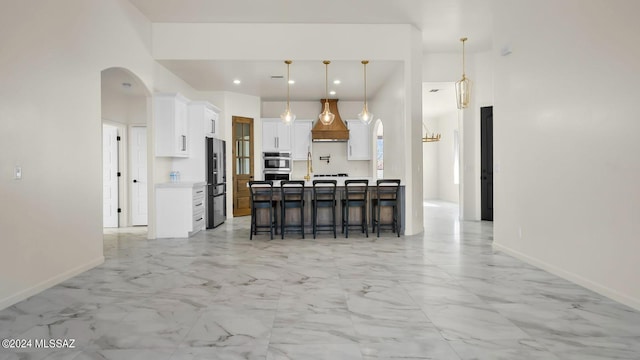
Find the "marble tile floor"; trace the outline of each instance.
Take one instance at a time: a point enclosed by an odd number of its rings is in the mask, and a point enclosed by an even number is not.
[[[490,359],[640,359],[640,313],[606,298],[492,249],[492,222],[457,222],[457,206],[442,202],[425,203],[425,234],[398,238],[389,233],[380,238],[351,234],[349,239],[324,236],[315,240],[292,235],[281,241],[261,234],[248,241],[249,218],[233,218],[217,229],[201,232],[192,238],[147,240],[144,227],[105,232],[105,263],[0,312],[0,339],[75,339],[75,349],[0,349],[0,360],[19,359],[131,359],[135,360],[230,359],[333,359],[436,359],[451,360]]]

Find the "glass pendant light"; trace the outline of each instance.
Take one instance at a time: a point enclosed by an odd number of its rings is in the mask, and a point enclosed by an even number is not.
[[[284,60],[285,64],[287,64],[287,101],[285,110],[280,116],[282,122],[288,125],[292,123],[295,119],[296,115],[291,112],[290,105],[290,80],[289,78],[290,74],[289,70],[290,64],[293,62],[290,60]]]
[[[366,82],[367,79],[366,74],[366,65],[370,62],[367,60],[362,60],[361,63],[363,64],[364,70],[364,104],[362,112],[358,114],[358,118],[364,123],[368,125],[372,122],[373,116],[373,114],[368,111],[367,103]]]
[[[465,55],[464,46],[466,39],[468,38],[464,37],[459,40],[462,42],[462,76],[461,80],[457,81],[455,85],[456,89],[456,100],[458,109],[462,109],[467,108],[470,102],[470,98],[471,82],[465,75],[465,70],[464,72],[465,64]]]
[[[330,112],[329,104],[328,99],[328,66],[330,63],[330,61],[326,60],[322,62],[325,64],[325,94],[326,92],[324,108],[323,112],[319,115],[319,119],[323,125],[328,125],[332,124],[335,118],[334,114]]]

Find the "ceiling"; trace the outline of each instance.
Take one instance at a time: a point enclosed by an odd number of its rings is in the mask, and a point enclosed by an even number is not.
[[[128,0],[153,22],[200,23],[212,22],[225,23],[316,23],[339,24],[412,24],[421,30],[423,39],[423,53],[460,52],[460,37],[465,36],[470,38],[465,47],[469,53],[491,49],[491,21],[490,0],[348,0],[325,0],[321,2],[305,0]],[[286,96],[286,79],[271,79],[272,75],[286,76],[286,64],[276,61],[220,61],[198,60],[164,60],[159,62],[199,91],[231,91],[258,96],[266,100],[283,100]],[[291,79],[297,82],[291,86],[291,100],[316,100],[325,96],[325,84],[323,58],[316,61],[294,62],[291,66]],[[330,90],[336,90],[335,98],[346,100],[361,100],[363,95],[363,78],[362,65],[358,62],[333,62],[329,67]],[[373,95],[402,63],[392,61],[372,61],[367,67],[367,93]],[[339,85],[331,84],[334,79],[339,79],[343,82]],[[239,85],[233,83],[234,78],[242,81]]]

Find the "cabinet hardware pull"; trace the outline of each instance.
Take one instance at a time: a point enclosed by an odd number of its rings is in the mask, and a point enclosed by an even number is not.
[[[211,123],[212,127],[211,126],[212,131],[210,132],[215,133],[215,120],[213,119],[211,119]]]
[[[181,135],[182,141],[182,150],[180,151],[186,151],[186,137],[185,135]]]

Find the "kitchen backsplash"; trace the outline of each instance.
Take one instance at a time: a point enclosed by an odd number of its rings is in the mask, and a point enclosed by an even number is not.
[[[329,174],[346,173],[350,176],[355,177],[372,177],[371,161],[347,161],[347,142],[338,142],[320,143],[316,142],[312,144],[313,166],[314,174]],[[293,161],[292,175],[292,179],[301,179],[307,174],[306,161]],[[326,160],[320,160],[319,157],[330,156],[329,164]]]

